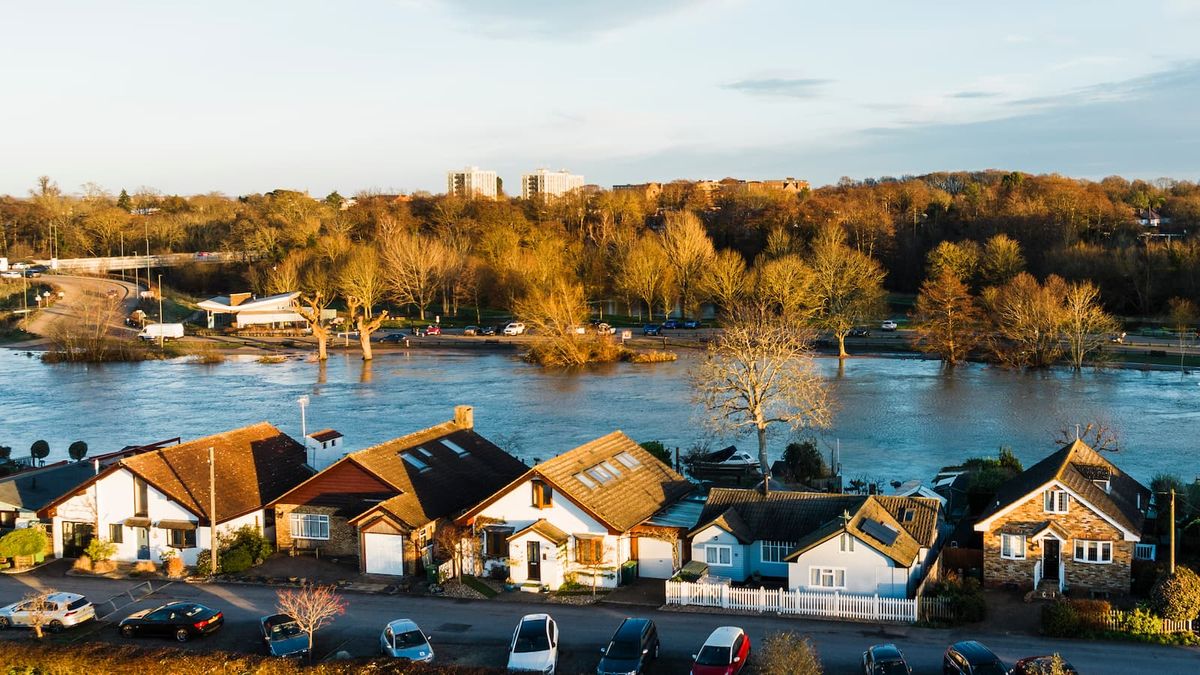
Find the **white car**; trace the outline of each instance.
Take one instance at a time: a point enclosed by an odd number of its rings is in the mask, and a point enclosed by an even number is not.
[[[503,335],[508,336],[515,336],[524,334],[526,330],[525,324],[518,322],[513,322],[506,325],[503,330]]]
[[[68,627],[75,626],[95,618],[95,607],[83,595],[65,592],[57,592],[41,597],[45,604],[40,610],[44,617],[44,627],[51,632],[58,632]],[[0,608],[0,630],[16,626],[27,627],[32,626],[33,617],[40,611],[37,607],[38,600],[25,600]]]
[[[380,637],[381,652],[386,656],[417,662],[430,663],[434,657],[434,651],[431,645],[429,636],[423,633],[416,623],[408,619],[399,619],[388,623]]]
[[[0,278],[9,279],[20,279],[23,275],[21,271],[13,269],[15,270],[8,270],[0,273]]]
[[[897,331],[898,325],[895,321],[891,320],[887,320],[882,323],[880,328],[884,331]]]
[[[523,616],[515,631],[510,646],[507,670],[511,672],[533,672],[551,675],[555,672],[557,663],[559,633],[555,621],[547,614],[532,614]]]

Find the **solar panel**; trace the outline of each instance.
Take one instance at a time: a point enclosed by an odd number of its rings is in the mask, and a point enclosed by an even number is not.
[[[893,544],[898,536],[898,532],[891,529],[879,522],[871,519],[864,518],[860,523],[859,527],[865,533],[878,540],[885,545],[889,546]]]

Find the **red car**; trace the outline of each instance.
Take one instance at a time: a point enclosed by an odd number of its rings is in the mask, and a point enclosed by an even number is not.
[[[750,655],[751,641],[741,628],[728,626],[715,629],[705,642],[698,654],[694,655],[694,662],[691,668],[691,675],[733,675],[742,671],[745,667]]]
[[[436,336],[440,336],[442,333],[440,326],[435,324],[428,326],[424,329],[424,334],[428,336],[431,335]]]

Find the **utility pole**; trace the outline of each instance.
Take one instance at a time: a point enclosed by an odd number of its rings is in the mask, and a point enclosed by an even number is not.
[[[159,334],[159,341],[160,351],[162,351],[164,347],[164,341],[165,339],[162,327],[164,323],[162,291],[162,276],[161,272],[158,276],[158,288],[159,320],[160,327]]]
[[[216,509],[215,486],[215,453],[214,446],[209,446],[209,478],[210,498],[209,511],[210,533],[210,571],[213,576],[216,576],[218,569],[218,555],[217,526]]]
[[[149,287],[151,277],[150,266],[150,247],[148,233],[148,221],[144,221],[144,228],[145,234],[147,274],[146,273],[147,286]]]
[[[302,442],[306,447],[306,454],[307,452],[307,448],[306,417],[305,413],[306,407],[310,402],[310,398],[306,395],[302,395],[297,400],[300,407],[302,430],[301,428]],[[316,469],[316,453],[314,448],[313,457],[310,466]]]
[[[1175,545],[1176,530],[1175,511],[1175,491],[1173,487],[1170,492],[1170,532],[1169,571],[1170,576],[1175,574],[1175,554],[1176,550]]]

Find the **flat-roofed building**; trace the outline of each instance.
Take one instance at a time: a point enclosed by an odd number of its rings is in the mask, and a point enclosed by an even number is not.
[[[538,197],[557,197],[584,186],[584,177],[580,175],[574,175],[565,170],[553,171],[543,168],[522,176],[522,198],[527,199]]]
[[[497,173],[493,171],[480,169],[474,166],[470,166],[461,170],[448,172],[447,193],[454,196],[465,197],[477,197],[496,198],[499,193],[499,183]]]

